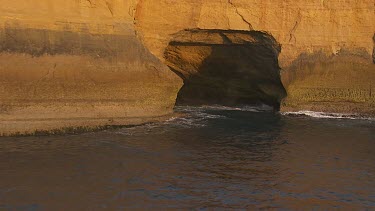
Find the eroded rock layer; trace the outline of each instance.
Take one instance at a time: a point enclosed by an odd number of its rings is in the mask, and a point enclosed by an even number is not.
[[[172,112],[177,93],[181,85],[181,80],[145,48],[137,38],[134,29],[132,13],[136,2],[132,1],[102,1],[98,0],[84,1],[60,1],[42,0],[35,2],[26,3],[20,0],[0,0],[0,134],[4,135],[33,133],[37,131],[53,131],[65,128],[75,128],[79,127],[90,128],[108,125],[117,125],[138,124],[157,119]]]
[[[169,44],[164,54],[166,63],[170,68],[184,79],[184,85],[180,91],[177,100],[177,104],[205,104],[235,105],[244,104],[267,104],[278,109],[281,99],[286,95],[285,90],[281,82],[278,61],[278,55],[280,51],[280,45],[269,35],[261,32],[253,31],[211,30],[197,30],[185,30],[175,34],[173,39]]]
[[[353,113],[361,113],[369,115],[375,115],[375,87],[375,65],[373,61],[375,22],[375,6],[373,0],[350,0],[346,1],[336,0],[314,0],[310,1],[302,0],[293,1],[287,0],[210,0],[181,0],[177,1],[169,0],[142,0],[136,11],[136,26],[142,37],[143,41],[153,54],[163,60],[163,53],[170,41],[174,39],[174,34],[182,30],[196,28],[203,29],[244,30],[252,30],[265,31],[273,36],[282,46],[279,62],[282,69],[282,81],[289,95],[282,104],[282,111],[312,110],[317,111]]]
[[[280,108],[285,111],[308,110],[359,113],[375,115],[375,63],[374,58],[375,6],[373,0],[298,0],[294,1],[286,0],[130,0],[42,0],[34,1],[12,0],[0,0],[0,135],[33,133],[38,130],[49,131],[69,127],[92,127],[108,125],[138,124],[171,113],[182,80],[159,60],[172,64],[163,57],[167,48],[184,49],[177,52],[182,55],[189,51],[195,52],[198,47],[176,46],[170,45],[179,32],[192,29],[264,31],[282,45],[278,63],[282,69],[281,80],[288,93]],[[217,65],[220,58],[231,58],[233,64],[249,65],[226,54],[219,47],[215,47],[216,56],[209,61]],[[200,46],[199,52],[209,51],[214,48]],[[197,37],[194,42],[205,42],[205,37]],[[248,49],[241,51],[240,58],[249,53]],[[279,94],[267,95],[274,99],[280,99]],[[241,93],[235,88],[234,99]],[[200,53],[201,58],[207,58],[208,53]],[[180,65],[180,73],[186,70]]]

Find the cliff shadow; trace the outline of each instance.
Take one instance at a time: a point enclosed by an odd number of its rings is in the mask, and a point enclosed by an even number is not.
[[[196,29],[192,30],[185,30],[177,33],[166,49],[164,54],[168,67],[183,79],[184,84],[177,96],[176,105],[206,105],[215,104],[231,106],[236,105],[250,105],[265,104],[273,107],[279,109],[281,100],[287,95],[281,81],[278,57],[281,47],[272,36],[264,32],[252,31],[218,30],[205,30]]]

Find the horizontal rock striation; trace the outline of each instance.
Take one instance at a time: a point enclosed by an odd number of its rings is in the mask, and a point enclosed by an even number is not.
[[[177,93],[182,84],[181,80],[145,48],[136,36],[133,23],[132,10],[137,2],[131,1],[55,1],[43,0],[31,3],[17,1],[0,1],[0,135],[29,134],[41,132],[55,132],[61,130],[90,129],[112,125],[120,125],[137,124],[160,119],[172,113]]]
[[[375,22],[375,6],[373,0],[351,0],[347,1],[333,0],[314,0],[310,1],[300,0],[295,1],[283,0],[266,0],[262,1],[254,0],[182,0],[175,4],[165,0],[156,1],[150,0],[144,0],[138,6],[136,12],[136,27],[146,45],[154,55],[163,60],[165,50],[173,39],[175,34],[181,30],[197,28],[202,29],[249,30],[265,31],[273,36],[282,47],[279,57],[279,63],[282,70],[281,78],[288,94],[281,106],[282,111],[308,110],[332,112],[357,113],[375,116],[375,110],[373,92],[375,73],[375,66],[373,57]]]
[[[189,51],[198,55],[219,66],[219,57],[240,65],[265,64],[263,72],[271,73],[277,65],[274,56],[264,56],[266,47],[258,48],[252,43],[238,53],[240,59],[263,48],[256,59],[247,63],[242,59],[235,60],[233,55],[225,54],[226,49],[238,49],[233,44],[241,41],[240,33],[233,33],[226,38],[219,33],[194,35],[190,41],[185,33],[191,29],[235,31],[256,31],[271,35],[276,42],[281,44],[281,53],[277,53],[278,64],[281,68],[281,80],[288,94],[281,103],[281,111],[307,110],[352,113],[358,113],[375,116],[374,96],[375,64],[374,58],[375,6],[373,0],[310,0],[263,0],[157,0],[40,0],[36,1],[0,0],[0,135],[27,134],[39,131],[55,131],[65,128],[91,128],[115,125],[137,124],[157,119],[172,113],[177,94],[183,81],[164,64],[170,65],[181,76],[190,71],[201,71],[200,67],[189,67],[189,60],[194,64],[200,64],[196,58],[185,58],[179,63],[170,56],[165,57],[165,52],[174,52],[177,59]],[[278,102],[282,95],[276,88],[262,96],[252,97],[269,102]],[[232,100],[235,104],[243,92],[229,87],[226,97],[233,95]],[[198,46],[197,43],[209,43],[218,40],[218,46]],[[221,78],[221,73],[217,75],[207,66],[210,76]],[[261,85],[245,71],[245,75],[254,79],[251,84]],[[227,66],[235,72],[239,75],[239,69]],[[214,50],[216,52],[212,58],[208,52]],[[248,94],[251,87],[245,87]],[[233,42],[231,47],[226,42]],[[271,95],[273,100],[268,101]]]
[[[318,52],[314,54],[308,54],[302,55],[290,66],[289,71],[284,77],[284,81],[288,84],[288,97],[284,102],[284,111],[312,110],[319,111],[326,111],[340,113],[354,113],[373,116],[375,115],[375,97],[374,92],[375,70],[374,65],[371,61],[371,55],[367,53],[364,49],[356,49],[346,50],[342,49],[336,54],[328,55],[322,52]]]

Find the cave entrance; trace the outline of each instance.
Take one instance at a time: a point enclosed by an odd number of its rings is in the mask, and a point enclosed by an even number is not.
[[[179,93],[177,98],[176,105],[210,105],[215,104],[231,106],[238,105],[244,105],[265,104],[273,107],[279,109],[281,100],[286,96],[286,92],[282,84],[280,77],[280,69],[278,63],[278,56],[281,50],[280,46],[272,36],[266,33],[257,31],[217,30],[208,30],[194,29],[181,31],[174,35],[174,39],[169,44],[165,51],[164,57],[168,66],[183,79],[184,84]]]

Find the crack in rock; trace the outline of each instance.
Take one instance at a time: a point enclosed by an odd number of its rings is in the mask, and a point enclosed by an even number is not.
[[[373,48],[372,59],[373,57],[373,62],[375,65],[375,34],[374,32],[373,41],[373,46],[374,44]]]
[[[94,0],[87,0],[85,1],[89,4],[88,7],[91,8],[96,8],[97,4],[96,6],[96,1]]]
[[[113,4],[112,6],[108,1],[104,1],[106,2],[106,5],[108,9],[112,16],[114,16],[113,8]]]
[[[290,31],[289,34],[290,34],[289,43],[292,43],[292,40],[294,45],[296,43],[296,39],[295,35],[294,35],[301,21],[302,17],[300,10],[298,13],[297,19],[294,26],[293,27]]]
[[[237,7],[236,6],[232,1],[233,0],[228,0],[228,2],[235,10],[236,14],[240,16],[243,21],[248,25],[249,29],[250,30],[254,30],[254,29],[251,23],[245,19],[245,17],[239,12]]]
[[[133,0],[129,1],[131,2],[129,7],[128,9],[128,13],[131,18],[133,18],[134,22],[135,22],[136,11],[138,3],[138,0]]]

